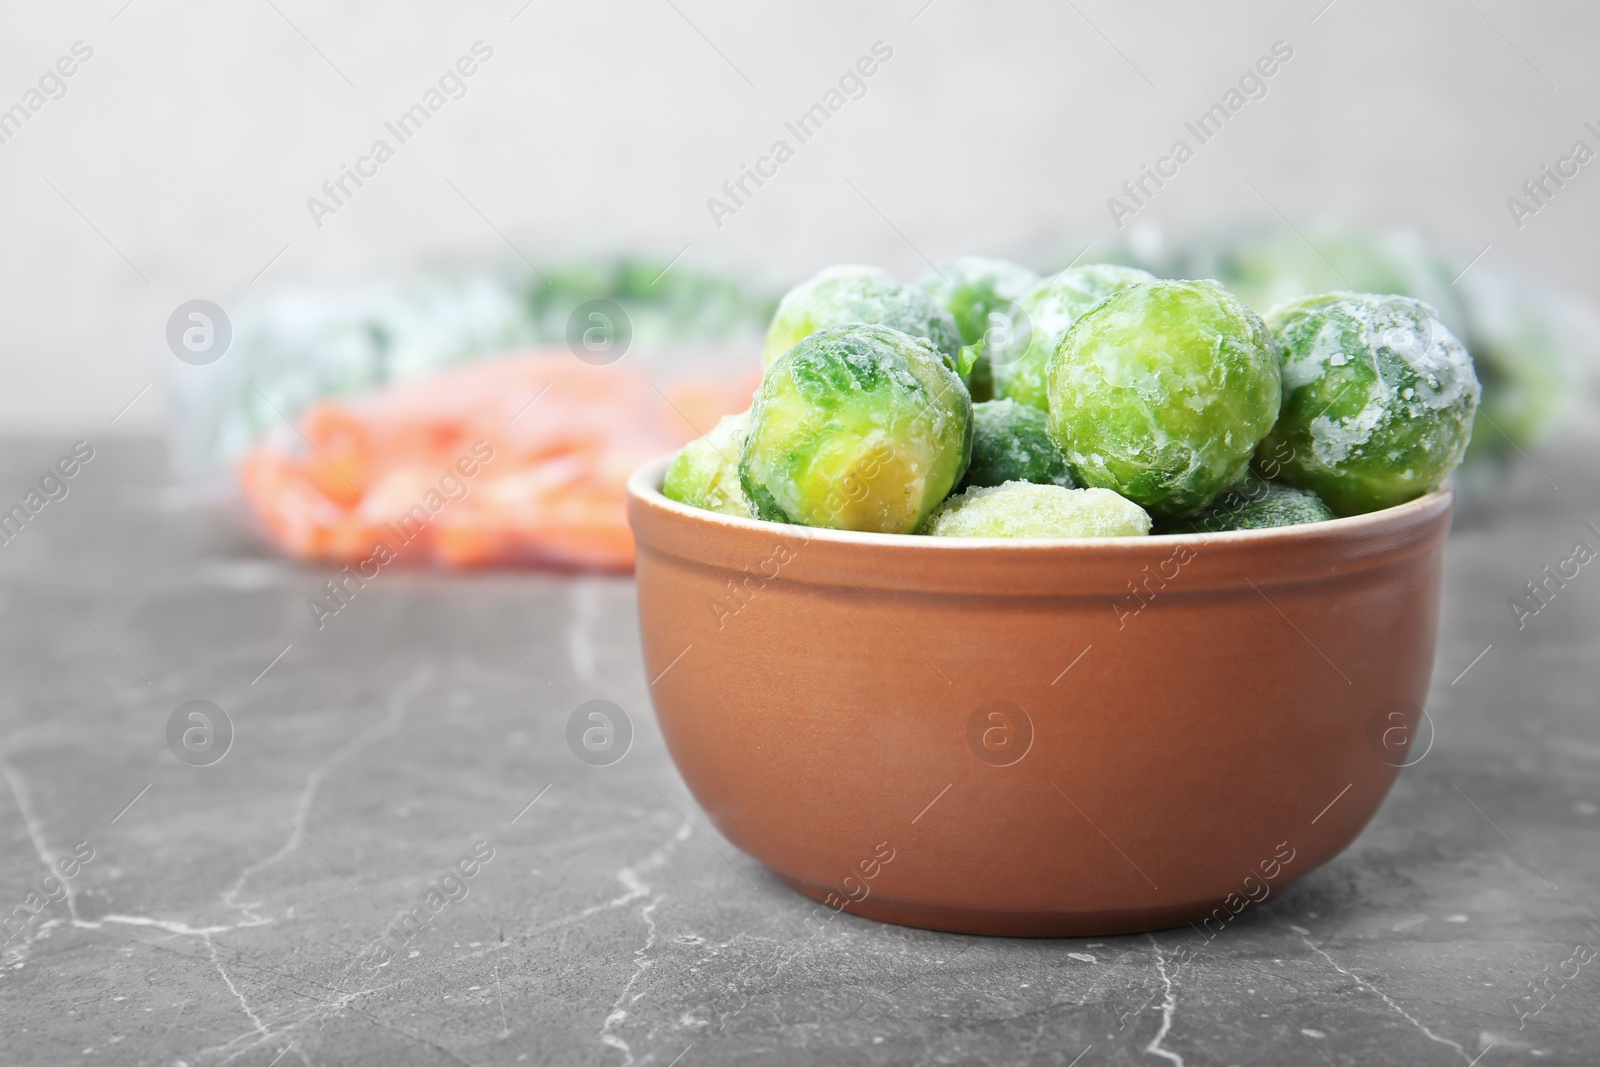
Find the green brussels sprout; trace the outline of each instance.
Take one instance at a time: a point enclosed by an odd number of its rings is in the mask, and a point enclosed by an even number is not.
[[[1050,433],[1048,415],[1044,412],[1008,399],[974,403],[972,457],[960,488],[996,486],[1011,481],[1052,484],[1070,488],[1073,484],[1065,459]]]
[[[1331,508],[1311,491],[1267,481],[1252,473],[1238,483],[1223,491],[1207,509],[1195,515],[1158,524],[1155,532],[1162,534],[1209,533],[1290,526],[1328,520],[1336,517]]]
[[[1027,331],[1028,342],[1010,362],[993,361],[994,396],[1012,399],[1043,410],[1048,410],[1047,370],[1050,359],[1076,320],[1107,297],[1131,286],[1156,280],[1153,275],[1135,268],[1103,264],[1093,264],[1080,267],[1071,267],[1040,281],[1018,301],[1024,321],[1018,332]]]
[[[1268,312],[1268,321],[1282,348],[1283,413],[1258,450],[1254,467],[1265,476],[1316,492],[1340,515],[1354,515],[1394,505],[1427,493],[1449,475],[1465,453],[1481,391],[1469,354],[1428,305],[1410,297],[1339,292],[1289,301]]]
[[[1026,336],[1018,336],[1016,306],[1023,295],[1038,282],[1038,275],[1029,269],[1007,261],[967,255],[945,261],[919,278],[918,285],[954,318],[963,344],[976,347],[976,360],[965,378],[974,401],[986,401],[994,396],[991,363],[1009,362],[1012,354],[1007,351],[1012,344],[1026,344]],[[991,358],[988,348],[996,348]]]
[[[768,330],[762,354],[763,369],[769,368],[786,352],[802,340],[820,329],[854,323],[884,324],[911,336],[926,339],[952,369],[956,369],[961,346],[960,334],[952,317],[919,287],[902,283],[886,272],[874,267],[845,265],[827,268],[787,293],[780,302]]]
[[[1139,536],[1148,535],[1152,520],[1142,508],[1113,492],[1100,488],[1078,489],[1018,481],[991,487],[975,486],[946,500],[932,515],[921,532],[932,536],[1010,538],[1069,538]]]
[[[1113,489],[1161,519],[1196,513],[1245,473],[1254,450],[1278,417],[1281,395],[1278,346],[1260,317],[1213,281],[1155,281],[1124,289],[1093,308],[1075,323],[1048,366],[1048,388],[1052,431],[1078,484]]]
[[[789,350],[768,370],[757,392],[740,465],[741,482],[762,519],[847,530],[904,533],[913,532],[962,477],[972,449],[972,405],[966,388],[930,344],[883,325],[853,324],[819,330]]]
[[[739,479],[738,466],[750,415],[746,413],[724,417],[709,433],[685,446],[667,468],[661,492],[669,499],[705,510],[748,518],[754,516],[755,510]]]

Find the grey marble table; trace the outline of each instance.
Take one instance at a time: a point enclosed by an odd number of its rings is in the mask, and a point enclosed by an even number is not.
[[[1597,1064],[1600,1051],[1600,926],[1592,922],[1600,880],[1600,566],[1587,565],[1520,621],[1507,602],[1584,540],[1600,547],[1600,482],[1584,446],[1518,460],[1494,523],[1456,531],[1449,545],[1445,620],[1430,707],[1437,738],[1351,849],[1204,944],[1193,931],[1056,941],[952,936],[841,917],[812,939],[794,933],[807,904],[717,835],[676,776],[650,714],[629,580],[523,572],[453,576],[386,570],[319,629],[307,605],[328,575],[275,558],[239,523],[173,481],[155,441],[110,437],[0,552],[0,856],[0,901],[11,923],[0,963],[0,1063],[142,1064],[891,1064]],[[578,761],[564,739],[572,709],[597,698],[626,710],[637,735],[623,760],[601,768]],[[188,766],[168,746],[169,719],[191,699],[221,708],[234,733],[224,758]],[[19,501],[72,443],[31,438],[0,449],[0,509]],[[224,728],[182,715],[198,763],[216,755]]]

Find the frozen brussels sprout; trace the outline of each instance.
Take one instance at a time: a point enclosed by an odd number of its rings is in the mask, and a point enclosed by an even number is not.
[[[1077,484],[1113,489],[1161,519],[1196,513],[1245,473],[1252,453],[1278,417],[1281,394],[1278,347],[1260,317],[1213,281],[1156,281],[1123,289],[1080,317],[1048,365],[1051,428]]]
[[[993,366],[994,396],[1012,399],[1045,411],[1048,407],[1047,368],[1050,359],[1075,321],[1086,312],[1111,294],[1135,285],[1155,280],[1154,276],[1136,268],[1105,264],[1068,268],[1039,282],[1020,299],[1019,303],[1029,334],[1026,346],[1009,362],[995,361]]]
[[[803,339],[821,329],[853,323],[884,324],[910,336],[927,339],[952,368],[956,368],[962,341],[953,318],[919,287],[900,282],[885,271],[872,267],[845,265],[828,268],[788,292],[780,302],[768,330],[762,354],[763,368],[770,368],[778,358]]]
[[[1162,534],[1205,533],[1271,528],[1317,522],[1335,518],[1332,509],[1311,491],[1267,481],[1252,473],[1220,494],[1207,509],[1195,515],[1158,524],[1155,532]]]
[[[706,510],[749,518],[755,516],[754,508],[739,480],[738,465],[749,420],[749,412],[723,418],[709,433],[685,446],[668,466],[662,488],[663,495],[672,500]]]
[[[1048,415],[1044,412],[1008,399],[976,403],[973,408],[973,441],[971,462],[959,488],[994,486],[1011,481],[1052,484],[1071,488],[1073,484],[1065,459],[1050,433]]]
[[[1037,274],[1027,268],[1006,261],[968,255],[945,261],[919,278],[918,285],[953,316],[963,344],[976,348],[976,360],[965,378],[975,402],[993,397],[991,364],[1009,363],[1028,342],[1027,318],[1018,315],[1018,300],[1039,281]]]
[[[1480,392],[1470,355],[1425,302],[1402,296],[1339,292],[1289,301],[1268,312],[1268,321],[1282,348],[1283,413],[1257,453],[1256,469],[1268,477],[1317,492],[1340,516],[1368,512],[1413,499],[1436,487],[1459,462],[1467,446]]]
[[[788,351],[768,370],[756,395],[740,466],[742,484],[763,519],[840,529],[894,533],[912,533],[962,477],[973,447],[971,401],[964,384],[927,342],[882,325],[855,324],[818,330]]]
[[[1104,489],[1078,489],[1021,482],[1008,482],[994,487],[973,487],[945,501],[931,517],[921,532],[933,536],[1011,538],[1070,538],[1138,536],[1148,535],[1152,520],[1143,509],[1115,493]]]

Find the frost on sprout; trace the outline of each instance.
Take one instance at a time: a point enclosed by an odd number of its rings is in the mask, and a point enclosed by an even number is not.
[[[1015,481],[992,487],[973,487],[948,499],[929,519],[922,532],[932,536],[958,537],[1057,538],[1141,536],[1150,533],[1151,519],[1141,508],[1115,493],[1104,489],[1071,489],[1059,486]]]
[[[1292,480],[1307,481],[1346,514],[1399,502],[1437,485],[1461,458],[1481,391],[1469,354],[1428,304],[1406,297],[1341,292],[1292,300],[1268,313],[1284,345],[1285,418],[1272,437],[1286,440],[1303,434],[1301,447],[1310,452],[1287,465]]]
[[[1309,424],[1314,459],[1320,464],[1331,467],[1342,462],[1354,451],[1367,443],[1378,428],[1387,422],[1389,415],[1385,384],[1380,379],[1370,386],[1366,405],[1356,415],[1332,418],[1325,414],[1316,416]]]
[[[1343,399],[1361,397],[1359,379],[1328,371],[1356,364],[1371,374],[1360,410],[1348,415],[1321,413],[1312,418],[1309,427],[1314,458],[1328,467],[1341,463],[1393,422],[1426,419],[1430,413],[1475,406],[1480,392],[1468,352],[1426,303],[1409,298],[1340,293],[1303,303],[1294,311],[1321,318],[1310,344],[1284,362],[1284,388],[1290,392],[1327,378],[1321,390],[1326,408],[1337,408]],[[1299,324],[1291,322],[1286,329],[1292,343]],[[1432,450],[1432,440],[1422,440],[1423,451]]]
[[[1329,319],[1324,322],[1314,338],[1302,354],[1296,354],[1290,349],[1285,349],[1289,353],[1282,365],[1282,385],[1286,395],[1320,379],[1327,368],[1345,366],[1349,361],[1342,338],[1343,331],[1336,321]]]
[[[769,367],[786,351],[820,329],[854,323],[887,325],[914,338],[924,339],[948,361],[953,360],[960,346],[960,337],[952,317],[918,286],[902,283],[887,272],[875,267],[845,265],[827,268],[787,293],[782,299],[772,321],[763,352],[763,364]]]

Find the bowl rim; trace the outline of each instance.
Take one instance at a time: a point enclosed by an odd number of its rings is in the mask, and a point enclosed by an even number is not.
[[[1362,514],[1287,526],[1247,530],[1198,533],[1153,534],[1137,537],[1020,538],[947,537],[840,530],[735,516],[698,508],[666,498],[661,489],[666,469],[678,453],[671,452],[642,464],[629,477],[626,488],[630,498],[661,511],[716,526],[759,533],[779,529],[808,543],[815,541],[845,545],[902,546],[906,552],[941,553],[1013,549],[1020,553],[1070,549],[1082,552],[1125,551],[1130,544],[1227,544],[1231,543],[1286,544],[1343,533],[1350,535],[1385,528],[1453,503],[1453,483],[1448,479],[1431,491],[1406,502]]]

